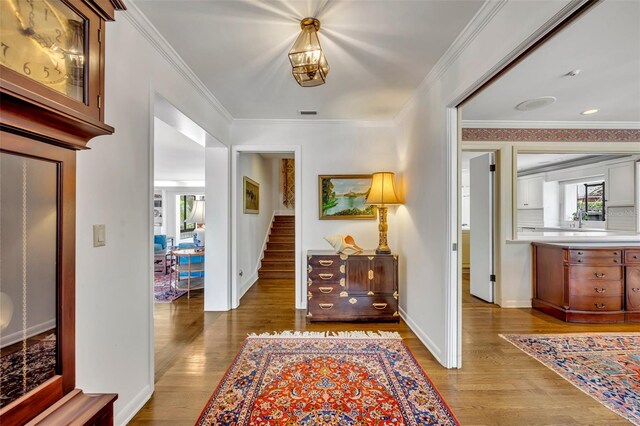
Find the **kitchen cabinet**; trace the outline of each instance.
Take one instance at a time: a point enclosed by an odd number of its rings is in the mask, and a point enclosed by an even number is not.
[[[623,163],[615,164],[608,166],[607,183],[605,190],[606,206],[634,206],[634,201],[635,177],[634,162],[630,161]]]
[[[533,177],[519,178],[517,186],[517,209],[543,209],[543,191],[544,177],[540,176],[538,177]]]
[[[640,248],[620,246],[600,247],[572,245],[533,243],[533,296],[532,304],[534,308],[567,322],[595,323],[640,322]]]

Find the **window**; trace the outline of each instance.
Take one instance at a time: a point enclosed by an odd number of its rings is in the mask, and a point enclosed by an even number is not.
[[[180,232],[183,233],[188,232],[192,232],[195,228],[195,223],[188,223],[184,221],[191,215],[191,210],[193,206],[193,203],[196,198],[194,195],[180,195]]]
[[[577,194],[576,199],[576,211],[575,216],[577,220],[582,213],[582,221],[605,221],[605,182],[590,182],[588,183],[578,184],[576,190]]]

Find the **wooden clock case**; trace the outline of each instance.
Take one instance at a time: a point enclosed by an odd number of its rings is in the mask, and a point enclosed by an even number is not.
[[[88,26],[85,63],[85,102],[75,100],[4,66],[0,66],[0,152],[57,163],[58,177],[56,275],[57,286],[56,315],[58,343],[57,358],[57,375],[0,409],[0,423],[4,426],[30,424],[83,424],[100,425],[113,424],[113,403],[118,395],[91,395],[75,389],[75,220],[76,198],[76,150],[87,149],[86,144],[95,136],[112,134],[115,130],[103,122],[105,51],[105,22],[114,20],[116,10],[126,9],[121,0],[63,0],[64,4],[71,8],[87,20]]]

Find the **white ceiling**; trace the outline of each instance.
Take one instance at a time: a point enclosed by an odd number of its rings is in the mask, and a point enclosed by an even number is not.
[[[640,122],[640,1],[607,0],[599,4],[574,23],[560,32],[490,86],[479,94],[463,107],[463,120],[562,121],[591,121]],[[523,101],[542,96],[554,96],[558,99],[554,104],[537,110],[519,111],[514,107]],[[600,109],[598,113],[586,116],[579,113],[592,108]],[[581,73],[575,77],[565,76],[570,70],[580,69]]]
[[[562,162],[581,158],[592,157],[593,153],[585,154],[567,154],[563,153],[543,154],[523,154],[519,153],[517,157],[517,170],[520,171],[542,166],[547,166]]]
[[[298,110],[318,110],[318,119],[353,119],[386,120],[394,118],[435,64],[482,5],[480,0],[441,1],[437,0],[374,0],[364,1],[342,0],[231,0],[227,1],[169,0],[135,0],[135,3],[235,119],[299,119]],[[302,89],[293,79],[287,54],[300,30],[299,20],[307,16],[315,16],[321,21],[320,40],[331,68],[326,85]]]
[[[204,146],[199,144],[163,121],[156,117],[154,121],[154,181],[173,181],[177,182],[200,181],[205,181],[205,162],[204,158],[205,150]]]

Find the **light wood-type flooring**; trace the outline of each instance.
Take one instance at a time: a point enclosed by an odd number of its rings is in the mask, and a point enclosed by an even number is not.
[[[397,324],[306,323],[304,312],[294,310],[294,290],[292,281],[261,280],[242,299],[239,309],[222,313],[204,313],[202,293],[198,291],[189,301],[185,296],[171,304],[155,304],[155,330],[156,382],[154,395],[132,421],[131,425],[193,425],[248,333],[280,330],[386,330],[399,332],[463,425],[615,425],[628,423],[548,369],[498,336],[502,333],[557,333],[595,331],[640,331],[640,326],[630,324],[608,325],[587,325],[567,324],[532,309],[502,309],[474,298],[468,294],[468,275],[464,274],[463,290],[463,367],[455,371],[442,368],[404,322]]]

